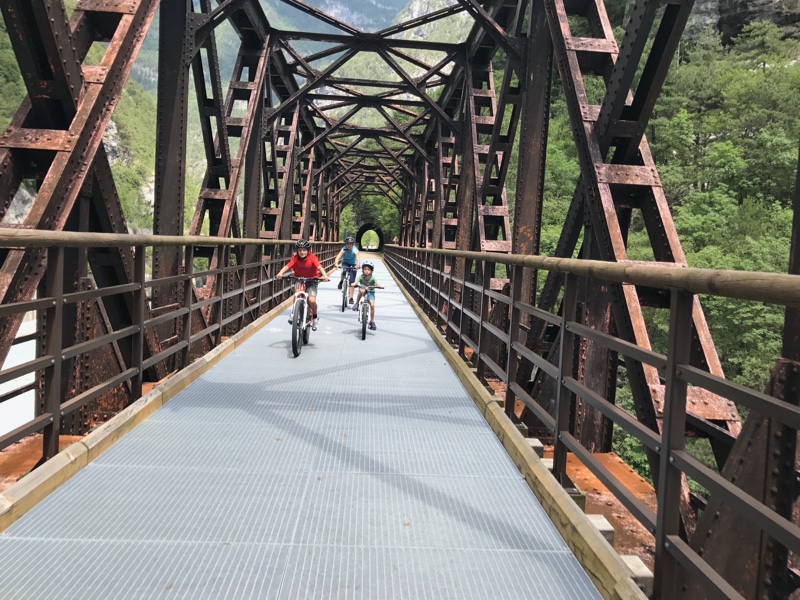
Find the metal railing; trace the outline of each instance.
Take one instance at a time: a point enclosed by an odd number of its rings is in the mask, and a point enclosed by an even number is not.
[[[33,434],[42,433],[44,461],[57,454],[63,420],[120,385],[125,386],[129,403],[141,396],[146,374],[158,365],[169,364],[164,373],[185,367],[221,342],[223,335],[232,335],[291,296],[294,290],[289,282],[275,280],[274,275],[288,260],[293,242],[182,236],[127,235],[7,230],[0,230],[0,249],[46,248],[46,276],[38,298],[0,305],[0,329],[17,326],[25,313],[36,313],[38,333],[17,338],[16,342],[37,341],[36,357],[19,365],[0,369],[0,385],[34,375],[35,384],[25,383],[0,397],[0,404],[33,390],[37,393],[35,418],[0,436],[0,450]],[[133,252],[133,271],[128,283],[73,292],[65,292],[65,251],[72,248],[105,248],[109,247],[128,248]],[[65,308],[73,304],[113,300],[127,307],[127,322],[90,339],[65,348],[62,335]],[[75,360],[101,348],[112,348],[123,364],[113,375],[78,393],[64,388],[64,376]],[[153,279],[148,275],[149,251],[153,246],[169,246],[179,249],[183,264],[182,274]],[[326,268],[331,268],[341,244],[332,242],[313,242],[312,249]],[[170,287],[178,301],[154,311],[149,295],[158,287]],[[223,265],[196,270],[196,252],[202,249],[213,249]]]
[[[796,389],[791,403],[741,386],[690,365],[693,297],[699,293],[800,307],[800,276],[622,264],[595,261],[388,246],[385,250],[386,261],[430,319],[466,361],[469,347],[479,377],[492,375],[506,384],[505,411],[511,418],[515,401],[520,399],[551,432],[554,444],[553,475],[566,482],[567,453],[573,453],[616,497],[655,538],[656,596],[667,599],[681,597],[680,569],[698,579],[711,597],[743,598],[681,535],[681,492],[683,475],[692,479],[791,553],[800,553],[800,528],[688,453],[685,448],[688,385],[698,386],[788,427],[796,438],[800,423]],[[665,289],[671,294],[668,351],[666,356],[575,322],[579,279],[584,277]],[[637,418],[591,390],[575,377],[577,354],[575,350],[580,338],[587,338],[627,358],[657,368],[666,383],[662,429],[655,432],[641,423]],[[659,468],[655,481],[658,510],[654,513],[580,443],[570,431],[570,409],[577,396],[637,440],[657,458]],[[565,279],[560,315],[551,313],[520,301],[525,268],[563,272]],[[521,338],[523,315],[532,320],[540,319],[558,328],[561,344],[556,365],[527,347]],[[518,364],[523,358],[558,383],[554,412],[547,412],[516,380]],[[505,264],[510,280],[510,296],[490,288],[495,264]],[[488,322],[490,308],[507,305],[506,327]],[[491,353],[486,350],[493,343],[500,345],[504,351]],[[451,273],[471,273],[476,274],[457,277]]]

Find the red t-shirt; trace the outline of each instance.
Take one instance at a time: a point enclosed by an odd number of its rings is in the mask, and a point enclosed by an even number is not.
[[[309,278],[318,277],[319,273],[318,269],[321,265],[317,257],[310,252],[304,260],[299,260],[297,253],[293,256],[287,265],[288,269],[294,271],[295,276],[300,277]]]

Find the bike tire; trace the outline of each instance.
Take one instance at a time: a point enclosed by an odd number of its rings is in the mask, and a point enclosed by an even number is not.
[[[342,302],[341,306],[341,310],[344,314],[347,306],[349,284],[348,286],[349,279],[345,277],[345,281],[343,284]]]
[[[294,308],[294,321],[292,325],[292,349],[294,357],[299,356],[301,352],[303,343],[303,323],[304,313],[302,300],[298,299],[295,303]]]
[[[311,326],[307,324],[304,328],[302,336],[303,336],[303,345],[308,344],[310,336],[311,330]]]
[[[362,317],[361,321],[362,329],[361,335],[363,340],[367,339],[366,338],[366,334],[368,325],[369,317],[369,304],[365,302],[362,306],[361,311]]]

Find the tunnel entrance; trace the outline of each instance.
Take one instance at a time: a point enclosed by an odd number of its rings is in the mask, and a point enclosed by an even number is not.
[[[360,227],[356,236],[356,242],[360,250],[377,251],[381,250],[385,244],[384,234],[381,228],[373,223],[365,224]],[[366,235],[370,233],[373,233],[377,235],[377,243],[375,240],[375,235]],[[366,244],[369,244],[367,248]]]

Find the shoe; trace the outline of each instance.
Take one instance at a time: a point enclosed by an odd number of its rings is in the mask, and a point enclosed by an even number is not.
[[[312,320],[312,331],[317,331],[317,329],[319,318],[317,317]]]
[[[354,299],[352,298],[349,299],[349,304],[352,304],[350,305],[354,304]]]
[[[357,312],[359,308],[359,303],[355,302],[352,308],[352,310]]]
[[[341,290],[343,286],[343,281],[340,280],[340,281],[338,285],[338,289]]]
[[[375,330],[377,329],[376,325],[374,321],[371,321],[369,324],[369,329],[371,330]]]
[[[288,319],[288,323],[291,324],[293,323],[293,314],[290,314],[290,315]]]

